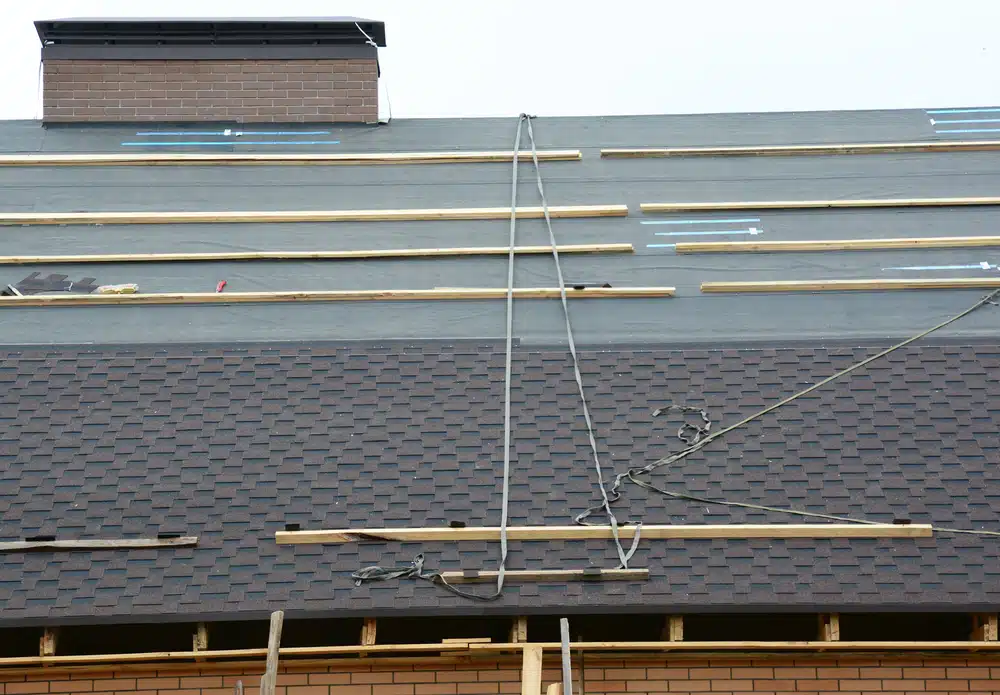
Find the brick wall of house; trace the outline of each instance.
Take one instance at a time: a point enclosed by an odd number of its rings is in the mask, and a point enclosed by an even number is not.
[[[46,60],[43,67],[43,119],[48,122],[230,121],[240,123],[349,122],[376,123],[378,115],[376,59],[328,59],[324,60],[135,60],[116,61],[96,60]]]
[[[584,695],[617,694],[701,693],[763,695],[767,693],[962,693],[1000,693],[1000,657],[952,656],[761,656],[750,658],[671,658],[613,659],[587,654],[583,661]],[[521,692],[519,661],[514,659],[465,661],[440,657],[414,661],[395,660],[286,662],[278,678],[276,695],[496,695]],[[232,695],[237,680],[243,680],[245,695],[256,695],[263,664],[224,665],[211,664],[198,668],[165,664],[156,667],[121,666],[117,668],[56,669],[52,667],[23,671],[0,671],[0,695],[22,695],[40,693],[71,693],[135,695]],[[542,686],[560,680],[557,660],[546,658]]]

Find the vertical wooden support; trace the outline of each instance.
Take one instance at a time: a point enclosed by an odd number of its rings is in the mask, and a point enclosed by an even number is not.
[[[376,620],[373,618],[365,618],[362,626],[361,633],[360,642],[362,646],[370,646],[376,644]]]
[[[546,695],[562,695],[562,687],[560,683],[552,683],[547,686],[546,691]]]
[[[40,639],[40,645],[39,652],[41,657],[51,656],[55,656],[57,647],[59,628],[54,628],[46,627]]]
[[[521,695],[541,695],[542,665],[542,647],[537,645],[531,645],[529,644],[523,647],[522,666],[522,676]]]
[[[260,695],[275,695],[275,691],[281,635],[284,615],[283,611],[276,611],[271,614],[265,675],[261,678]]]
[[[973,616],[973,629],[969,640],[976,641],[998,641],[1000,637],[998,629],[998,614],[978,614]]]
[[[683,640],[683,617],[678,615],[666,617],[661,637],[662,640],[674,642]]]
[[[819,617],[819,633],[818,637],[820,641],[840,641],[840,635],[839,614],[821,614]]]
[[[560,623],[562,675],[563,679],[562,686],[562,691],[563,695],[572,695],[573,690],[571,657],[569,623],[567,618],[561,618]]]
[[[206,623],[198,623],[193,637],[193,652],[206,651],[208,648],[208,628]]]
[[[520,616],[514,618],[511,628],[509,641],[512,643],[527,643],[527,617]]]

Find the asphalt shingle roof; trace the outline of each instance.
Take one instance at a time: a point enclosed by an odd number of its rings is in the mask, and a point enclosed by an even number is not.
[[[472,604],[424,583],[405,581],[355,587],[348,575],[363,565],[400,565],[423,551],[431,569],[494,569],[498,547],[490,543],[276,546],[272,534],[292,522],[308,529],[340,527],[494,525],[500,521],[503,343],[471,341],[454,343],[321,344],[4,349],[0,354],[0,540],[51,534],[61,538],[145,536],[171,530],[200,536],[197,549],[0,554],[0,625],[66,620],[184,619],[262,615],[275,607],[306,614],[465,613],[486,612],[728,610],[972,609],[1000,603],[1000,540],[940,533],[930,539],[860,540],[643,541],[632,565],[651,568],[647,583],[513,584],[496,604]],[[704,496],[890,521],[896,517],[962,528],[999,530],[1000,346],[978,343],[909,346],[733,433],[652,480],[660,486]],[[677,448],[678,417],[652,419],[651,411],[670,402],[705,407],[717,426],[729,424],[875,352],[873,343],[863,347],[799,346],[780,349],[680,349],[662,345],[581,352],[582,368],[606,472],[649,462]],[[518,347],[514,359],[514,461],[511,483],[510,524],[563,524],[599,498],[570,362],[565,348]],[[632,486],[618,509],[619,519],[655,523],[802,523],[788,515],[663,499]],[[614,567],[616,557],[610,542],[513,542],[508,568]]]

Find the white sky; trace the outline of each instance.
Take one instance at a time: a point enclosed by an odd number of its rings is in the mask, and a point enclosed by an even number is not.
[[[38,117],[39,44],[32,20],[76,16],[305,16],[354,15],[386,22],[388,48],[380,50],[384,86],[389,92],[395,117],[546,115],[679,113],[973,106],[1000,106],[1000,0],[315,0],[0,0],[0,119]]]

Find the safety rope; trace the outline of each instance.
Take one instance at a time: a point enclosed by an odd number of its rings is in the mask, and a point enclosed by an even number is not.
[[[700,430],[692,442],[682,450],[659,459],[645,466],[628,468],[625,472],[616,475],[609,495],[612,505],[622,499],[621,486],[627,480],[647,489],[671,496],[676,496],[682,493],[669,493],[637,479],[637,476],[649,474],[656,470],[671,466],[703,448],[709,443],[814,391],[935,332],[967,316],[987,304],[996,305],[996,299],[1000,294],[999,289],[983,297],[970,307],[938,324],[856,363],[776,403],[762,409],[732,425],[709,435],[707,426]],[[605,504],[591,506],[576,518],[577,523],[583,523],[589,516],[604,509]],[[942,528],[938,530],[949,532],[1000,536],[1000,532],[993,532],[959,529]],[[824,516],[828,518],[863,523],[875,523],[870,521],[842,517]],[[689,406],[669,406],[654,412],[654,416],[667,409],[678,409],[691,410]],[[799,512],[767,507],[766,511],[785,511],[789,513]],[[708,420],[707,414],[702,411],[703,420]],[[733,503],[733,506],[747,506],[743,503]],[[800,514],[810,516],[814,514],[805,512]],[[688,431],[682,426],[681,433]],[[709,502],[700,498],[696,501]],[[715,501],[722,504],[727,501]]]
[[[536,143],[534,138],[531,117],[527,117],[527,126],[536,181],[556,272],[569,349],[573,365],[574,376],[577,384],[598,483],[602,498],[602,507],[608,517],[621,568],[628,568],[628,562],[636,551],[640,537],[640,529],[636,528],[632,543],[629,550],[625,551],[621,543],[617,520],[611,508],[611,504],[604,480],[593,424],[585,392],[569,311],[566,287],[560,261],[558,249],[551,222],[551,218],[538,163]]]

